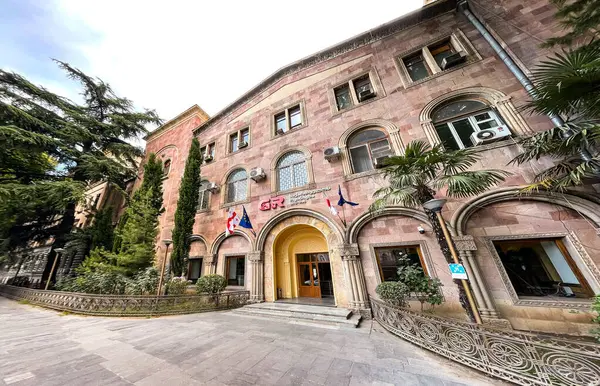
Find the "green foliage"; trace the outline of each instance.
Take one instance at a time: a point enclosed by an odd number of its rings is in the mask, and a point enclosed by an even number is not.
[[[199,278],[196,284],[196,292],[199,294],[208,294],[215,295],[220,293],[226,289],[227,285],[227,280],[221,275],[212,274],[210,275],[206,275]]]
[[[116,95],[108,84],[99,79],[91,77],[64,62],[55,61],[67,76],[80,84],[84,103],[78,104],[31,83],[19,74],[0,70],[0,146],[3,150],[0,155],[0,218],[4,219],[0,227],[1,249],[12,250],[30,241],[55,237],[55,247],[62,247],[73,226],[76,203],[81,199],[87,182],[103,180],[120,185],[137,174],[135,159],[143,155],[142,150],[129,144],[128,140],[137,138],[146,132],[145,126],[149,124],[160,124],[160,120],[154,111],[136,111],[131,101]]]
[[[175,277],[165,283],[166,289],[166,294],[171,295],[178,295],[185,294],[187,287],[192,282],[182,277]]]
[[[198,202],[200,185],[201,184],[200,167],[202,160],[202,155],[200,151],[200,145],[196,137],[192,141],[189,153],[179,191],[179,197],[175,214],[174,227],[172,234],[173,244],[173,250],[171,256],[171,270],[175,276],[182,276],[187,268],[187,261],[189,257],[190,241],[190,237],[192,234]]]
[[[600,24],[600,0],[573,0],[569,1],[563,0],[550,0],[557,6],[558,10],[555,16],[559,20],[562,27],[567,31],[564,35],[550,38],[543,46],[551,47],[557,45],[571,45],[581,38],[599,38],[600,30],[598,27]]]
[[[469,170],[479,159],[479,155],[472,149],[465,149],[453,151],[445,151],[442,146],[437,145],[432,148],[423,141],[413,141],[407,145],[404,155],[391,157],[387,161],[384,171],[384,176],[389,182],[389,186],[377,190],[374,195],[376,199],[369,209],[376,211],[381,209],[388,205],[398,205],[410,207],[418,206],[433,198],[437,190],[447,187],[447,196],[461,198],[480,194],[502,181],[509,173],[502,170],[481,170],[473,171]]]
[[[597,313],[595,314],[597,314],[592,320],[595,324],[600,324],[600,295],[596,295],[598,296],[595,296],[594,301],[592,307],[592,311]],[[595,334],[597,340],[600,342],[600,328],[596,328],[591,331]]]
[[[155,267],[148,267],[147,269],[141,270],[131,279],[129,279],[126,288],[126,294],[131,295],[152,295],[156,294],[157,289],[159,280],[159,276],[158,271]]]
[[[379,284],[376,289],[376,292],[381,299],[395,306],[400,307],[407,307],[407,302],[406,300],[410,294],[410,291],[407,285],[401,282],[395,281],[387,281]]]
[[[158,271],[152,267],[140,271],[130,279],[122,273],[114,266],[103,263],[97,263],[92,270],[89,264],[86,269],[81,269],[77,277],[63,278],[56,284],[56,289],[62,291],[88,293],[92,294],[131,295],[151,295],[155,294],[158,283]]]
[[[114,235],[113,216],[114,209],[111,207],[107,207],[98,211],[93,217],[93,223],[88,229],[91,238],[90,249],[103,248],[108,250],[112,248]]]
[[[158,211],[152,202],[153,190],[152,189],[141,192],[134,197],[126,211],[128,220],[119,234],[121,242],[121,247],[119,252],[116,256],[116,262],[128,275],[132,275],[141,269],[145,269],[153,264],[155,257],[155,241],[158,234]]]

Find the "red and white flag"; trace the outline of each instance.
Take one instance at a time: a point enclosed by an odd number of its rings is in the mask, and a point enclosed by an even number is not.
[[[226,234],[228,235],[232,235],[234,231],[234,230],[237,226],[239,224],[240,220],[235,211],[231,208],[230,208],[228,212],[226,228]]]
[[[331,203],[329,199],[330,198],[325,197],[326,203],[329,208],[330,211],[334,216],[338,214],[338,213],[336,209]]]

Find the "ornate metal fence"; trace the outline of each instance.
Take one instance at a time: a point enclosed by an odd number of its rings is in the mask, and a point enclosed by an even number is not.
[[[108,295],[99,295],[54,291],[39,290],[5,285],[0,285],[0,295],[16,300],[21,300],[36,305],[56,310],[88,315],[107,316],[144,316],[167,315],[194,313],[235,308],[245,305],[249,298],[249,291],[226,292],[216,295],[182,295],[148,296]]]
[[[519,332],[486,327],[479,325],[422,314],[391,306],[379,300],[371,298],[371,304],[375,319],[390,332],[408,341],[462,364],[469,366],[493,376],[521,385],[562,385],[577,386],[600,385],[600,345],[595,343],[562,339],[548,335]]]

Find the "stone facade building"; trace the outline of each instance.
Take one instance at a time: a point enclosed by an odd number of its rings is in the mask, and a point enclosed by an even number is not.
[[[508,163],[519,153],[519,139],[553,126],[547,117],[524,114],[519,108],[529,99],[526,91],[454,0],[439,1],[284,67],[212,117],[195,105],[147,136],[147,153],[155,152],[166,162],[164,192],[166,212],[161,217],[160,240],[171,238],[177,194],[191,140],[197,136],[207,157],[202,169],[203,183],[195,221],[188,274],[191,280],[208,273],[226,275],[231,289],[248,288],[254,301],[272,302],[281,299],[314,297],[368,314],[369,300],[380,282],[394,278],[396,256],[403,251],[429,274],[442,280],[445,303],[434,311],[451,317],[466,318],[458,300],[458,292],[423,209],[391,207],[374,216],[367,211],[375,190],[386,184],[377,167],[387,155],[402,154],[407,143],[420,139],[432,144],[443,142],[448,149],[475,146],[482,156],[478,168],[501,168],[513,173],[502,185],[476,198],[448,201],[443,212],[468,273],[476,302],[484,322],[502,324],[517,329],[579,334],[589,333],[591,296],[600,293],[600,200],[590,190],[552,196],[542,192],[525,197],[518,195],[519,187],[532,181],[535,172],[552,164],[549,159],[520,166]],[[548,0],[469,1],[469,9],[525,73],[550,52],[540,48],[540,43],[560,30],[553,16],[555,10]],[[233,208],[240,216],[244,205],[257,235],[239,227],[231,237],[225,234],[227,211]],[[360,204],[333,216],[324,198],[337,202],[339,185],[346,199]],[[488,130],[498,137],[478,143],[477,134]],[[159,240],[157,257],[163,259],[165,247]]]

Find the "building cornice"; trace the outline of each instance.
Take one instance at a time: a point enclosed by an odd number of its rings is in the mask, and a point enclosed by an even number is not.
[[[199,115],[201,119],[203,119],[206,121],[210,119],[210,116],[201,108],[196,104],[195,104],[189,108],[175,117],[166,122],[153,131],[143,138],[147,142],[153,139],[157,135],[175,126],[184,120],[191,117],[195,115]]]
[[[193,130],[195,136],[199,131],[207,129],[223,118],[228,116],[245,103],[265,91],[286,76],[311,67],[382,39],[386,38],[406,29],[445,13],[452,12],[456,9],[457,0],[438,0],[410,13],[355,36],[351,38],[283,67],[278,70],[206,121]]]

